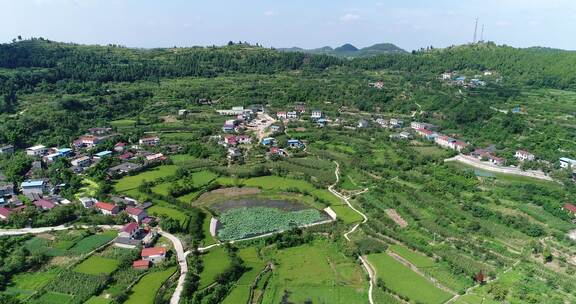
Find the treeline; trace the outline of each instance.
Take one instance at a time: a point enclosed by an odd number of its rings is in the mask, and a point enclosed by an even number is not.
[[[46,68],[49,72],[20,74],[19,77],[28,77],[31,82],[47,81],[52,83],[63,80],[84,81],[113,82],[159,79],[165,77],[179,77],[186,76],[211,77],[228,72],[268,74],[280,71],[308,68],[323,69],[331,65],[340,64],[342,60],[329,56],[279,52],[268,49],[244,45],[235,45],[223,47],[140,50],[106,46],[86,46],[53,42],[46,40],[35,39],[0,45],[0,67],[12,69],[21,68]]]
[[[530,48],[520,49],[507,46],[497,46],[491,42],[483,44],[470,45],[418,52],[410,54],[387,54],[374,57],[357,59],[351,62],[352,66],[363,69],[389,69],[415,73],[429,73],[437,75],[447,71],[457,71],[470,70],[474,71],[493,70],[504,76],[506,80],[536,87],[547,87],[564,89],[576,87],[576,52],[541,48]]]

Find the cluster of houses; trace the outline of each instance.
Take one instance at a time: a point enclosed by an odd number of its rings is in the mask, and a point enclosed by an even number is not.
[[[268,155],[271,156],[279,156],[283,157],[288,156],[288,154],[286,150],[281,148],[277,146],[278,144],[277,140],[275,138],[271,137],[267,137],[262,139],[261,144],[270,148],[269,149]],[[297,139],[291,139],[287,141],[287,145],[286,146],[291,149],[303,149],[306,145],[301,141]]]
[[[382,81],[378,81],[374,82],[369,82],[368,85],[369,87],[374,88],[380,90],[382,90],[384,87],[384,82]]]
[[[387,119],[380,117],[376,119],[375,118],[375,123],[378,125],[382,128],[395,129],[403,128],[404,126],[404,121],[400,119],[394,118]],[[359,127],[361,127],[361,124],[362,120],[360,120],[358,126]]]
[[[458,85],[469,88],[482,87],[486,85],[486,81],[481,79],[484,77],[489,77],[494,75],[494,71],[484,71],[482,75],[475,75],[474,78],[468,78],[467,76],[456,74],[458,73],[450,72],[442,73],[440,77],[443,81],[453,85]]]
[[[460,152],[469,145],[462,141],[437,132],[437,127],[431,124],[419,122],[412,122],[411,127],[418,135],[428,140],[434,141],[438,145],[442,147],[454,150]]]

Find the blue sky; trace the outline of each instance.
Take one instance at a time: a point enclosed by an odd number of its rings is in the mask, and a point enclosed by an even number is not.
[[[265,46],[283,47],[298,46],[309,48],[327,45],[338,46],[348,42],[360,47],[382,42],[390,42],[408,50],[430,45],[440,47],[471,42],[474,29],[474,19],[478,16],[480,25],[485,24],[485,39],[518,47],[543,46],[567,49],[576,49],[576,41],[573,37],[576,26],[576,1],[572,0],[394,0],[331,0],[267,0],[228,0],[224,1],[168,0],[0,0],[0,42],[7,42],[18,35],[48,38],[52,40],[93,44],[115,43],[133,47],[158,47],[224,44],[229,40],[259,43]]]

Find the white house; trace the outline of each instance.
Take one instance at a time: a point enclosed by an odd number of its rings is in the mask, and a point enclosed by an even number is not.
[[[37,146],[33,146],[26,149],[26,154],[30,156],[41,156],[47,153],[47,148],[43,145],[35,145]]]
[[[287,113],[287,118],[290,119],[298,119],[298,113],[295,111],[290,111],[288,112]]]
[[[526,151],[522,150],[517,150],[514,157],[520,161],[532,161],[535,159],[535,155]]]
[[[318,119],[323,117],[323,114],[321,110],[313,110],[311,113],[311,118],[314,119]]]
[[[560,163],[560,167],[564,169],[567,169],[571,167],[572,169],[576,169],[576,160],[565,157],[563,157],[559,159]]]
[[[90,157],[86,156],[81,156],[81,157],[74,159],[71,161],[71,165],[77,167],[86,167],[90,166],[91,162],[91,161]]]
[[[284,111],[280,111],[276,113],[276,116],[277,118],[282,120],[287,119],[287,113]]]

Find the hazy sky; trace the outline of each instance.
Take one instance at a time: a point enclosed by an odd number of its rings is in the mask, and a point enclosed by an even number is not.
[[[470,42],[473,36],[475,17],[479,18],[479,36],[481,24],[485,24],[484,39],[519,47],[544,46],[576,50],[576,0],[361,0],[224,0],[201,1],[197,0],[0,0],[0,42],[7,42],[19,35],[23,37],[42,37],[58,41],[98,44],[116,43],[132,47],[158,47],[224,44],[230,40],[239,40],[277,47],[299,46],[309,48],[327,45],[336,46],[349,42],[359,47],[367,46],[379,42],[392,42],[403,48],[410,50],[429,45],[439,47]]]

